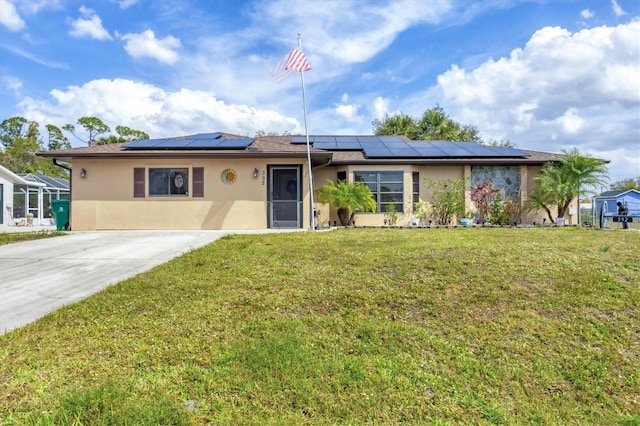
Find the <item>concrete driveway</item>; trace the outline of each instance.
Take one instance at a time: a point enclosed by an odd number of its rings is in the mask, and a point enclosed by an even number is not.
[[[267,231],[95,231],[91,232],[78,232],[63,236],[5,245],[0,246],[0,335],[10,330],[27,324],[64,305],[76,302],[111,285],[138,274],[188,251],[205,245],[229,233],[255,233]]]

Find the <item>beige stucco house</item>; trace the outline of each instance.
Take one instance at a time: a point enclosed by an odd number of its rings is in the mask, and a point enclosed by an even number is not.
[[[72,164],[71,195],[71,228],[75,230],[111,229],[227,229],[308,228],[313,224],[324,227],[338,219],[328,204],[315,203],[315,222],[311,222],[309,159],[311,164],[313,186],[317,188],[330,180],[364,181],[372,190],[378,203],[378,213],[359,213],[356,217],[357,226],[382,226],[386,204],[395,204],[399,213],[398,225],[410,225],[414,204],[418,199],[430,200],[424,179],[461,179],[467,182],[467,193],[471,184],[488,178],[509,197],[524,200],[543,164],[559,158],[553,154],[507,148],[494,148],[471,143],[413,141],[396,136],[311,136],[309,151],[304,136],[265,136],[252,138],[222,133],[212,133],[180,137],[41,152],[40,156]],[[523,223],[541,219],[525,214]],[[473,207],[467,199],[469,211]]]

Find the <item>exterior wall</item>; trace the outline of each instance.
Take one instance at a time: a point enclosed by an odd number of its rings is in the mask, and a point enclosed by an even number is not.
[[[325,184],[327,180],[336,181],[337,173],[341,171],[346,172],[348,181],[353,182],[353,172],[364,172],[369,171],[373,172],[386,171],[402,171],[404,175],[403,181],[404,195],[403,212],[398,214],[398,221],[396,226],[409,226],[413,217],[413,203],[412,172],[420,172],[419,198],[430,202],[430,194],[425,184],[426,179],[440,180],[445,179],[458,179],[463,180],[465,176],[465,166],[424,166],[402,165],[354,165],[350,166],[330,167],[314,170],[314,186],[317,188]],[[384,213],[357,213],[354,220],[358,226],[384,226]],[[327,226],[328,223],[339,222],[336,211],[332,210],[328,204],[316,203],[316,209],[320,211],[317,221],[318,226]]]
[[[524,203],[528,197],[528,193],[532,191],[536,184],[535,179],[541,172],[542,166],[520,166],[522,187],[521,192],[521,202]],[[540,224],[545,223],[550,223],[547,213],[543,210],[533,211],[529,212],[523,209],[522,216],[522,223],[536,223]],[[577,198],[572,200],[570,206],[574,207],[569,209],[564,217],[565,223],[574,225],[578,223],[578,217],[579,211]],[[556,205],[553,205],[549,208],[554,219],[556,218],[558,210]]]
[[[302,166],[301,183],[303,198],[302,228],[310,227],[309,194],[309,177],[306,159],[142,159],[89,159],[75,158],[72,185],[71,226],[72,230],[117,229],[264,229],[268,228],[268,165]],[[465,211],[474,209],[469,197],[473,168],[468,165],[352,165],[321,167],[314,170],[314,187],[318,188],[330,180],[335,181],[339,172],[345,172],[348,181],[353,181],[353,172],[401,171],[403,175],[403,212],[398,214],[397,226],[409,226],[414,218],[412,172],[419,172],[419,199],[431,202],[431,192],[426,185],[427,180],[459,179],[465,182]],[[189,196],[149,197],[149,185],[148,168],[189,168]],[[525,200],[541,167],[521,166],[514,173],[519,173],[521,202]],[[328,204],[314,203],[316,214],[315,225],[323,227],[338,221],[337,214]],[[384,226],[384,213],[358,213],[355,217],[357,226]],[[204,167],[204,197],[192,197],[194,167]],[[145,168],[145,198],[134,198],[134,168]],[[542,223],[546,212],[522,212],[522,223]],[[220,173],[229,167],[237,172],[237,181],[230,185],[222,182]],[[80,169],[86,169],[86,177],[80,177]],[[259,171],[257,179],[252,176],[255,168]],[[567,217],[567,223],[571,223],[571,218]],[[12,193],[5,201],[12,199]]]
[[[303,204],[309,206],[307,167],[304,160],[298,159],[201,159],[76,159],[74,161],[71,216],[71,227],[75,230],[116,229],[267,229],[267,165],[302,165],[302,182]],[[149,197],[148,168],[189,168],[189,196]],[[204,167],[204,196],[196,198],[191,195],[193,184],[192,167]],[[145,167],[145,198],[134,198],[134,168]],[[235,169],[237,176],[236,183],[228,185],[222,182],[220,173],[227,168]],[[303,227],[310,225],[310,212],[303,210]],[[85,179],[80,176],[80,171],[83,167],[87,171]],[[253,178],[253,172],[256,167],[259,171],[258,178]]]

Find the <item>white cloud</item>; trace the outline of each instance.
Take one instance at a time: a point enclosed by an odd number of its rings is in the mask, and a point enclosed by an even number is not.
[[[125,49],[129,55],[136,59],[144,57],[148,57],[163,63],[174,64],[178,59],[178,55],[177,50],[181,48],[181,44],[180,40],[172,36],[168,36],[161,39],[157,39],[153,31],[149,29],[139,34],[127,34],[120,36],[121,39],[126,41]]]
[[[562,116],[557,118],[556,121],[567,134],[576,134],[584,128],[585,123],[585,119],[576,114],[573,108],[565,112]]]
[[[584,9],[586,10],[582,10],[580,14],[582,18],[587,19],[589,19],[595,16],[595,14],[592,10],[588,9]]]
[[[23,29],[26,25],[24,21],[20,16],[14,5],[11,1],[7,0],[0,0],[0,24],[1,24],[11,31],[19,31]]]
[[[21,89],[23,85],[22,81],[18,78],[13,76],[8,75],[0,76],[0,80],[2,83],[2,89],[13,93],[16,95],[21,95]]]
[[[62,9],[61,0],[20,0],[18,4],[21,10],[29,14],[35,14],[44,9],[50,9],[54,10],[58,9]]]
[[[404,0],[392,1],[385,4],[378,2],[365,2],[354,0],[302,2],[292,2],[288,0],[266,2],[257,2],[255,17],[258,22],[268,22],[272,24],[264,27],[266,32],[277,28],[277,34],[269,34],[270,39],[283,40],[291,39],[291,28],[303,28],[305,33],[314,35],[305,41],[305,48],[322,56],[344,63],[358,63],[366,61],[388,47],[401,32],[412,26],[422,23],[438,23],[444,15],[452,9],[452,1],[428,2],[424,1]]]
[[[41,65],[52,68],[63,69],[69,69],[69,67],[66,63],[56,62],[36,55],[30,52],[24,50],[16,46],[10,45],[4,45],[3,48],[15,54],[23,57]]]
[[[627,14],[617,2],[616,0],[611,0],[611,3],[614,14],[619,17],[623,16]]]
[[[119,5],[121,9],[126,9],[140,2],[138,1],[140,0],[112,0],[119,4]]]
[[[617,168],[632,172],[632,163],[640,154],[638,111],[640,107],[640,69],[637,62],[637,36],[640,32],[640,20],[636,19],[628,23],[612,27],[601,26],[573,33],[557,27],[545,27],[534,33],[523,48],[512,51],[510,56],[484,62],[476,68],[468,70],[455,65],[438,77],[438,85],[422,96],[440,94],[439,101],[456,120],[478,126],[484,137],[498,139],[507,138],[524,148],[558,153],[564,147],[576,146],[588,153],[615,161]],[[621,153],[611,147],[626,148],[626,156]]]
[[[362,120],[362,118],[358,116],[359,105],[355,104],[348,105],[339,105],[334,109],[335,113],[343,119],[350,122],[356,122]]]
[[[374,118],[379,119],[383,118],[385,114],[389,113],[389,100],[379,96],[374,99],[372,107],[373,113]]]
[[[70,21],[71,29],[69,33],[71,36],[81,38],[86,37],[101,40],[111,40],[112,37],[107,30],[103,27],[101,19],[93,10],[82,5],[79,10],[83,17]]]
[[[182,89],[172,92],[147,84],[124,79],[109,80],[103,79],[91,81],[81,86],[71,86],[64,90],[51,90],[52,101],[25,98],[18,106],[22,111],[22,115],[43,124],[50,123],[61,126],[67,123],[74,123],[79,117],[93,115],[99,117],[109,126],[123,125],[149,133],[151,137],[160,137],[190,134],[198,132],[224,131],[244,135],[253,135],[258,130],[304,132],[297,120],[282,115],[275,111],[225,103],[210,92]]]

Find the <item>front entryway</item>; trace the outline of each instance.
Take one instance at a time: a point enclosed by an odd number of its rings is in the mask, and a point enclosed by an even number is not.
[[[269,228],[301,228],[302,224],[302,199],[301,176],[301,166],[269,166],[269,173],[268,202]]]

